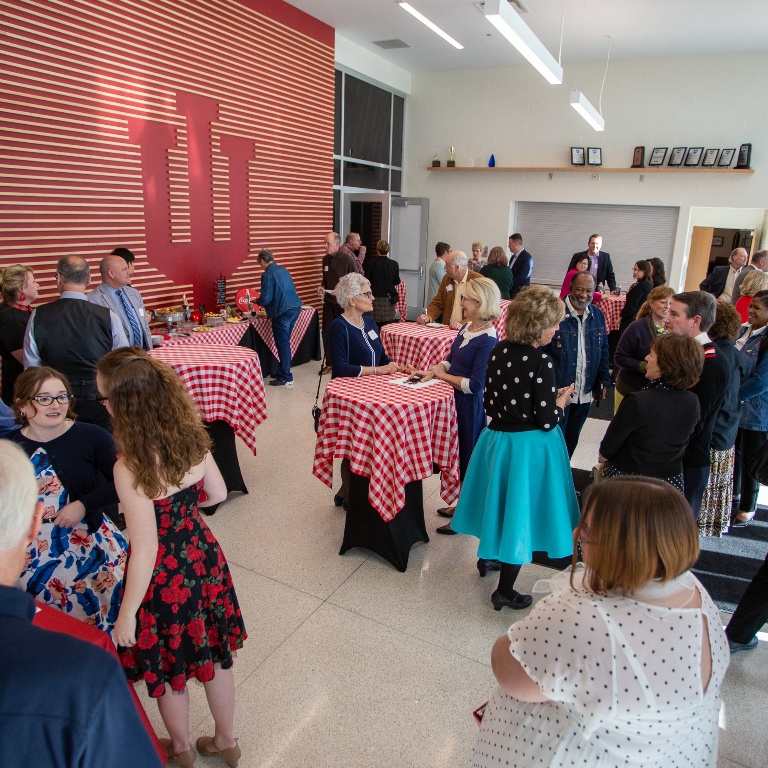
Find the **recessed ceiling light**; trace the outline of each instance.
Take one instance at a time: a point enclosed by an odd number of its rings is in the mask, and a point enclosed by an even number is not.
[[[454,47],[459,50],[465,47],[458,42],[407,2],[401,2],[398,0],[398,5]]]

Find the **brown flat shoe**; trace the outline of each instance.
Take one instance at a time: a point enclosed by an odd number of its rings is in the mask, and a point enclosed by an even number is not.
[[[207,757],[220,756],[225,762],[228,768],[237,768],[238,763],[241,756],[241,751],[238,745],[223,750],[219,750],[214,743],[213,737],[200,737],[196,743],[197,751],[202,755]]]
[[[167,758],[175,761],[184,768],[192,768],[196,760],[197,754],[193,748],[180,753],[174,753],[173,751],[171,739],[158,739],[161,745]]]

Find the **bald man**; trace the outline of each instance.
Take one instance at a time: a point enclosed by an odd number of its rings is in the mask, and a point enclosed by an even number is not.
[[[111,309],[120,320],[130,345],[152,350],[151,335],[143,302],[140,293],[130,285],[131,271],[125,259],[118,255],[110,255],[102,259],[100,266],[102,283],[87,295],[88,302]]]
[[[445,256],[446,273],[435,296],[427,309],[426,313],[417,318],[417,323],[440,322],[457,330],[461,326],[463,313],[460,303],[467,280],[479,279],[482,275],[469,269],[469,259],[463,251],[452,251]]]

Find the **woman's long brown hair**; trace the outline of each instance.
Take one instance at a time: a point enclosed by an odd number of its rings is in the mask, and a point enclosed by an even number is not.
[[[115,440],[128,468],[134,475],[134,488],[140,488],[149,499],[165,495],[169,487],[181,485],[187,473],[194,467],[202,462],[211,445],[211,441],[201,422],[194,403],[176,374],[170,367],[153,358],[140,348],[128,347],[109,352],[97,365],[101,394],[107,398],[111,412]]]

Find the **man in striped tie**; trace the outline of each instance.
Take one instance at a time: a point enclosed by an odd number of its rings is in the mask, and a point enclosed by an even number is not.
[[[151,337],[143,302],[140,293],[130,285],[131,276],[127,262],[118,255],[108,255],[100,263],[101,284],[88,294],[88,300],[93,303],[111,309],[121,320],[123,327],[131,345],[151,349],[152,345]]]

